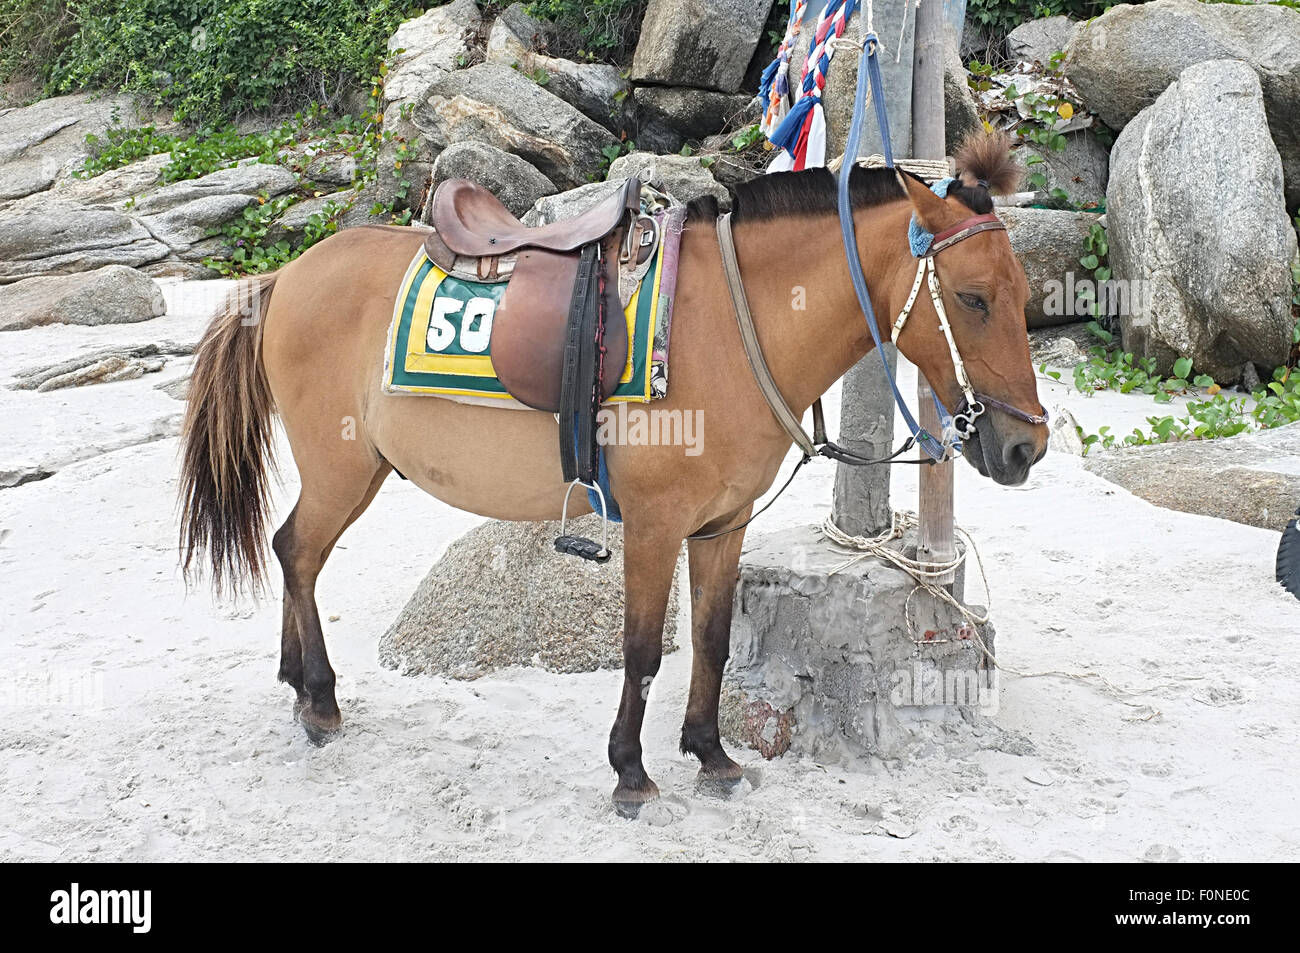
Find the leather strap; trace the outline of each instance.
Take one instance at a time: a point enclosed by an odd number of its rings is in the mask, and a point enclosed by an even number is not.
[[[601,343],[596,341],[599,302],[599,243],[588,243],[581,251],[567,322],[560,397],[559,424],[560,453],[564,481],[569,482],[578,479],[585,483],[592,483],[598,463],[594,441],[595,421],[591,388],[599,386],[595,381],[596,349]]]
[[[781,426],[806,456],[814,456],[818,453],[812,441],[803,429],[799,419],[784,400],[763,356],[740,273],[731,224],[731,212],[720,216],[717,221],[717,232],[724,273],[745,352],[753,375],[767,404]],[[820,416],[819,409],[814,417]]]
[[[1005,225],[992,213],[972,216],[935,235],[926,254],[932,256],[944,249],[978,233],[991,230],[1005,230]]]

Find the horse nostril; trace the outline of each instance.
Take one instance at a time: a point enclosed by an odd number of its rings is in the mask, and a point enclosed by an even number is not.
[[[1010,446],[1004,454],[1004,459],[1007,464],[1016,468],[1026,470],[1036,461],[1037,451],[1036,445],[1031,441],[1024,441]]]

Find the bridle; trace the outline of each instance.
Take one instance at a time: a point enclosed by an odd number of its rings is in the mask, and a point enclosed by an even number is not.
[[[955,434],[963,440],[973,437],[975,420],[991,407],[1029,424],[1047,424],[1049,413],[1032,414],[984,394],[974,391],[951,329],[943,300],[935,258],[938,253],[976,234],[993,230],[1006,230],[1004,224],[992,213],[974,215],[936,234],[925,253],[919,257],[915,280],[905,304],[892,326],[891,341],[895,346],[916,302],[923,280],[927,280],[930,295],[953,362],[956,380],[963,394],[963,405],[951,419]]]
[[[920,257],[911,292],[891,328],[891,340],[895,345],[916,304],[922,283],[926,281],[953,362],[957,383],[963,394],[963,405],[956,415],[950,415],[936,397],[941,419],[945,422],[941,453],[914,460],[897,459],[929,435],[917,428],[898,450],[884,458],[868,459],[826,439],[824,417],[820,398],[813,403],[814,434],[809,437],[777,386],[761,350],[739,267],[730,212],[717,219],[717,233],[724,275],[750,368],[759,388],[778,422],[804,454],[805,461],[814,456],[822,456],[851,465],[868,465],[899,462],[929,464],[942,462],[961,452],[961,440],[974,436],[976,419],[992,408],[1031,424],[1046,424],[1048,413],[1031,414],[973,389],[949,322],[934,256],[973,235],[992,230],[1006,230],[994,214],[975,215],[936,235],[925,254]],[[901,404],[901,396],[894,385],[895,395]],[[879,334],[871,320],[873,336]]]

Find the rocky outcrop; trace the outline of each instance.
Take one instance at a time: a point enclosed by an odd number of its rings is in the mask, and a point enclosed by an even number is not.
[[[87,180],[63,179],[47,191],[10,204],[0,216],[0,284],[38,275],[67,275],[115,265],[146,269],[152,274],[203,272],[201,258],[221,252],[220,240],[209,236],[210,231],[226,223],[262,197],[276,197],[299,187],[294,173],[282,166],[250,160],[196,179],[158,186],[167,156],[155,156]]]
[[[1077,291],[1081,280],[1092,280],[1079,264],[1090,228],[1100,217],[1091,213],[1043,209],[1006,207],[997,211],[1006,226],[1013,249],[1025,269],[1030,295],[1026,308],[1027,325],[1030,329],[1079,321],[1088,313],[1078,302]]]
[[[1188,66],[1179,79],[1125,127],[1112,150],[1107,220],[1114,277],[1144,289],[1131,313],[1120,315],[1125,349],[1157,359],[1161,372],[1167,374],[1178,357],[1191,357],[1197,370],[1225,383],[1238,380],[1244,362],[1252,362],[1268,373],[1287,359],[1292,325],[1290,264],[1297,252],[1296,234],[1282,198],[1282,166],[1269,131],[1261,85],[1253,68],[1239,60],[1219,60]]]
[[[38,275],[63,275],[92,270],[115,264],[136,267],[161,260],[169,254],[169,247],[157,239],[139,222],[122,212],[92,209],[52,202],[40,202],[6,209],[0,217],[0,284]]]
[[[434,156],[458,141],[477,140],[524,158],[559,187],[572,187],[585,182],[602,169],[604,157],[601,149],[619,144],[613,134],[514,69],[495,63],[485,63],[466,69],[443,73],[414,109],[410,121],[426,147]]]
[[[773,0],[649,0],[632,66],[632,79],[638,83],[686,86],[736,93],[745,77],[746,69],[756,50]]]
[[[534,666],[562,674],[622,667],[623,593],[623,551],[621,525],[611,525],[611,560],[601,566],[557,555],[553,545],[560,523],[507,523],[492,521],[478,527],[454,542],[421,582],[405,608],[379,641],[380,664],[406,673],[437,674],[469,680],[512,665]],[[678,597],[676,584],[671,590],[663,636],[664,652],[675,650]],[[566,531],[600,540],[600,517],[589,515],[571,521]]]
[[[1269,125],[1284,167],[1289,207],[1300,205],[1300,96],[1300,12],[1273,4],[1200,3],[1195,0],[1156,0],[1150,3],[1117,6],[1081,26],[1069,44],[1063,70],[1085,102],[1110,127],[1119,131],[1142,110],[1152,104],[1190,65],[1211,60],[1238,60],[1249,64],[1258,76]]]
[[[0,331],[21,329],[50,324],[96,325],[139,322],[165,314],[166,307],[161,291],[154,281],[134,269],[119,265],[111,265],[90,272],[66,277],[34,277],[0,287]]]
[[[90,154],[93,146],[87,142],[87,135],[101,136],[113,125],[130,124],[135,115],[135,103],[131,96],[81,93],[43,100],[26,107],[0,111],[0,203],[47,190],[62,173],[79,164]]]
[[[1010,59],[1017,62],[1032,63],[1036,62],[1043,66],[1049,66],[1053,54],[1065,50],[1080,24],[1065,16],[1053,16],[1021,23],[1006,35],[1007,52]]]
[[[730,208],[730,193],[714,179],[710,171],[702,166],[698,158],[637,152],[621,157],[612,163],[608,177],[610,182],[621,182],[634,175],[639,176],[643,184],[650,184],[683,203],[705,196],[715,197],[723,209]]]
[[[433,187],[450,178],[464,178],[472,180],[492,191],[515,216],[523,216],[538,199],[557,191],[554,184],[534,167],[519,157],[482,142],[470,141],[452,145],[441,153],[433,168]],[[430,207],[426,203],[426,214]]]
[[[536,52],[532,44],[540,29],[530,18],[503,14],[494,23],[488,35],[486,57],[488,62],[501,64],[519,70],[548,91],[573,106],[589,118],[616,134],[624,132],[629,124],[628,110],[632,103],[631,86],[617,67],[606,64],[576,62]]]

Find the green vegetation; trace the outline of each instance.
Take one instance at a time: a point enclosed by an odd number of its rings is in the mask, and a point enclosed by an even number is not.
[[[441,1],[414,4],[408,0],[0,0],[0,80],[22,72],[42,79],[48,95],[86,88],[117,88],[136,93],[160,107],[170,107],[178,120],[215,125],[253,110],[301,108],[312,101],[336,105],[350,91],[364,84],[384,55],[387,40],[400,22]]]
[[[967,13],[968,18],[990,30],[994,35],[1004,35],[1018,25],[1029,20],[1058,15],[1066,15],[1076,19],[1085,20],[1099,15],[1116,4],[1111,0],[968,0]]]
[[[532,16],[552,21],[556,28],[551,51],[557,55],[620,63],[628,59],[635,48],[641,22],[648,0],[532,0],[526,10]]]
[[[1149,432],[1137,427],[1129,435],[1118,435],[1105,425],[1092,435],[1079,430],[1085,453],[1095,446],[1107,449],[1193,439],[1208,439],[1235,435],[1254,429],[1267,429],[1300,420],[1300,376],[1291,365],[1276,368],[1269,383],[1248,397],[1225,392],[1207,375],[1192,376],[1192,361],[1184,357],[1174,362],[1172,377],[1164,378],[1157,373],[1154,359],[1138,359],[1118,346],[1113,335],[1094,321],[1086,325],[1099,343],[1090,349],[1088,360],[1074,368],[1075,387],[1084,394],[1109,389],[1124,393],[1140,392],[1151,395],[1157,403],[1170,403],[1175,396],[1200,392],[1204,399],[1187,401],[1184,415],[1154,415],[1147,417]],[[1300,345],[1300,324],[1293,330],[1293,342]],[[1060,375],[1041,366],[1039,371],[1058,380]]]

